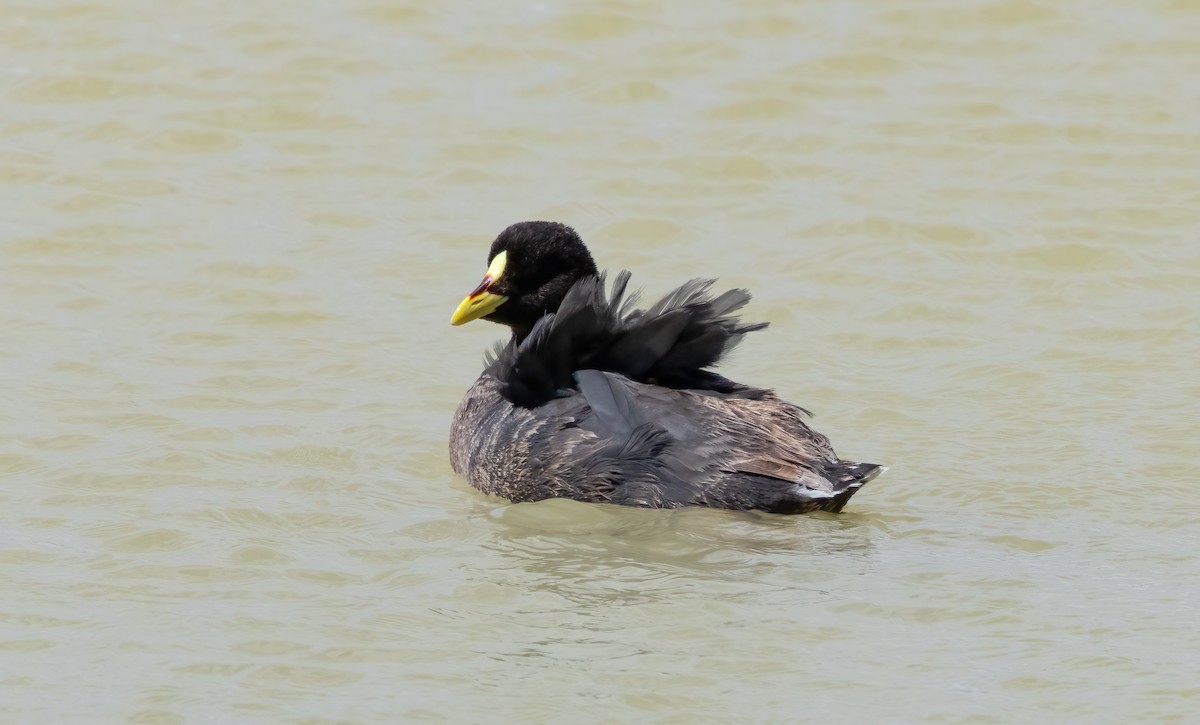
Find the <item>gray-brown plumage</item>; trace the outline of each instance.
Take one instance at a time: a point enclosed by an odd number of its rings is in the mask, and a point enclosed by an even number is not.
[[[454,470],[482,491],[516,501],[534,501],[552,497],[660,508],[690,506],[800,513],[816,510],[840,511],[855,492],[883,470],[879,465],[840,461],[825,437],[807,426],[807,411],[778,398],[772,390],[743,386],[708,370],[746,334],[766,325],[743,325],[734,314],[751,299],[743,289],[712,296],[711,281],[691,280],[648,309],[640,310],[626,295],[629,273],[617,275],[609,295],[583,243],[569,226],[548,222],[524,222],[507,228],[491,246],[489,275],[454,314],[455,325],[475,318],[496,319],[514,329],[512,338],[493,352],[482,375],[466,394],[453,419],[449,452]]]

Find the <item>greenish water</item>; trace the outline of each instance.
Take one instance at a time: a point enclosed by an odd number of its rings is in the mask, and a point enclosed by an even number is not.
[[[783,722],[1189,721],[1200,706],[1200,507],[1197,503],[1200,330],[1200,6],[1194,2],[774,3],[597,2],[522,4],[138,2],[0,4],[0,488],[0,722]],[[772,517],[699,510],[647,511],[555,501],[516,506],[482,496],[451,474],[445,448],[450,415],[500,329],[480,323],[451,329],[448,314],[482,274],[488,242],[510,221],[560,219],[580,229],[602,267],[629,268],[650,297],[698,275],[755,292],[747,317],[773,325],[748,339],[722,371],[808,406],[844,457],[890,465],[840,516]]]

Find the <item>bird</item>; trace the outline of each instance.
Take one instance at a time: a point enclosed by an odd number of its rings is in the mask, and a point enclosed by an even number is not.
[[[638,307],[638,294],[628,291],[629,271],[617,273],[610,285],[575,229],[557,221],[524,221],[507,226],[491,243],[485,277],[452,312],[452,326],[482,319],[508,326],[512,334],[485,355],[485,368],[460,402],[451,423],[449,450],[452,469],[480,491],[519,503],[558,498],[650,508],[703,507],[788,514],[841,510],[862,486],[886,470],[881,465],[840,460],[826,437],[808,425],[809,411],[780,398],[774,390],[735,382],[711,370],[746,334],[766,328],[766,323],[744,324],[736,313],[751,300],[744,288],[713,294],[714,279],[691,279],[645,309]]]

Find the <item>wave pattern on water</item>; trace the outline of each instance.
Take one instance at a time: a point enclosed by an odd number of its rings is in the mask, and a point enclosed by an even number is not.
[[[1165,720],[1195,713],[1196,584],[1200,323],[1200,134],[1195,123],[1200,21],[1195,4],[928,0],[904,4],[614,2],[458,6],[365,0],[300,7],[278,3],[119,2],[5,4],[0,39],[0,188],[7,200],[0,231],[0,720],[63,722],[307,721],[628,720]],[[579,227],[604,267],[630,268],[652,296],[696,275],[755,291],[747,315],[773,324],[743,345],[725,371],[811,407],[843,454],[891,466],[840,516],[786,518],[705,511],[637,511],[556,501],[514,506],[482,497],[449,472],[444,432],[496,329],[448,329],[451,307],[478,278],[488,240],[520,218],[557,218]]]

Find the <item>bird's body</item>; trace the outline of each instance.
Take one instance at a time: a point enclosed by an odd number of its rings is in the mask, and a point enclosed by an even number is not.
[[[691,506],[798,513],[815,510],[840,511],[853,494],[882,470],[878,465],[839,461],[827,439],[806,424],[807,411],[778,398],[774,391],[741,385],[707,370],[746,333],[766,326],[742,324],[734,313],[749,301],[749,293],[735,289],[713,298],[708,281],[691,281],[647,309],[638,309],[624,297],[629,274],[618,275],[609,296],[581,242],[568,227],[546,222],[527,222],[510,227],[494,242],[488,278],[456,311],[455,323],[490,315],[478,309],[504,310],[512,296],[529,297],[516,283],[550,279],[563,290],[543,296],[547,304],[503,321],[515,330],[507,345],[499,346],[455,413],[449,448],[453,469],[482,491],[516,501],[534,501],[552,497],[660,508]],[[582,248],[587,262],[570,272],[565,288],[554,247]],[[517,259],[526,267],[519,275],[513,271]]]

